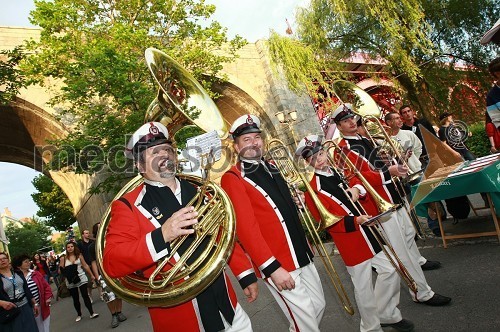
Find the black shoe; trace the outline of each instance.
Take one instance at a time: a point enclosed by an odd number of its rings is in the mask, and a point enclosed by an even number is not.
[[[396,330],[399,331],[406,332],[410,332],[414,330],[414,324],[410,321],[406,319],[402,319],[402,320],[396,323],[388,324],[381,324],[382,327],[391,327]]]
[[[449,297],[443,296],[439,294],[435,293],[433,296],[433,297],[426,301],[418,302],[419,303],[428,305],[433,306],[443,306],[448,304],[451,302],[451,298]]]
[[[441,263],[438,261],[433,261],[427,260],[426,263],[421,266],[422,270],[426,271],[427,270],[432,270],[437,269],[441,267]]]
[[[112,317],[111,327],[114,328],[118,327],[119,326],[119,322],[118,318],[116,314],[113,314]]]

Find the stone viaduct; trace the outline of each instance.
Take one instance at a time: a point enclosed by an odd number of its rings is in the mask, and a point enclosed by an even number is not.
[[[56,111],[48,105],[52,90],[36,86],[21,90],[16,99],[7,106],[1,106],[2,121],[0,123],[0,161],[15,163],[33,168],[50,176],[63,190],[68,196],[72,204],[81,230],[89,228],[101,218],[112,198],[105,195],[89,195],[88,190],[99,180],[95,175],[77,174],[70,172],[47,172],[43,167],[42,147],[51,139],[64,136],[67,132],[66,127],[55,119]],[[225,119],[230,123],[240,115],[247,113],[255,114],[261,118],[266,131],[273,137],[279,137],[289,144],[309,133],[318,133],[320,129],[312,103],[308,95],[298,96],[288,90],[284,81],[276,78],[272,72],[264,41],[246,45],[239,53],[239,57],[235,62],[225,65],[223,71],[229,78],[228,82],[214,89],[223,95],[216,103]],[[39,37],[39,28],[0,27],[0,49],[11,49],[25,40]],[[275,114],[280,111],[286,112],[296,109],[298,118],[293,124],[281,125]],[[364,89],[375,84],[371,82],[361,82]]]

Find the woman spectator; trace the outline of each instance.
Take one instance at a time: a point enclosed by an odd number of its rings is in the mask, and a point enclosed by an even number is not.
[[[37,326],[35,320],[35,316],[39,315],[39,308],[28,288],[26,280],[22,272],[18,271],[14,272],[10,264],[10,260],[8,254],[4,252],[0,252],[0,309],[2,316],[7,311],[15,310],[20,312],[11,320],[0,324],[0,328],[2,332],[37,332]]]
[[[15,269],[22,272],[27,282],[28,288],[33,296],[40,309],[40,313],[35,319],[39,332],[48,332],[50,329],[50,310],[51,300],[53,296],[51,288],[49,284],[41,274],[39,271],[30,269],[31,261],[28,255],[23,254],[18,256],[13,259],[12,264]]]
[[[32,261],[34,267],[33,269],[38,271],[45,279],[48,282],[50,282],[50,274],[48,266],[44,257],[42,257],[39,253],[35,253],[33,256]]]
[[[79,298],[78,289],[79,289],[85,305],[90,314],[90,318],[95,318],[99,316],[99,314],[94,312],[87,290],[88,279],[85,273],[86,271],[92,278],[92,283],[95,279],[87,263],[74,242],[68,242],[66,245],[66,256],[61,257],[60,263],[60,267],[65,278],[67,287],[73,299],[73,303],[77,314],[76,322],[80,321],[82,317],[81,306]]]

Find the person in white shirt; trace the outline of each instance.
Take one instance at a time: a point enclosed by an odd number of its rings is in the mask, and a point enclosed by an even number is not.
[[[401,155],[402,153],[403,158],[406,158],[406,163],[410,170],[410,173],[415,173],[421,171],[422,167],[421,161],[419,160],[422,153],[422,144],[420,140],[417,135],[410,131],[405,130],[401,130],[402,125],[403,127],[403,122],[399,113],[395,112],[390,112],[385,116],[384,120],[386,124],[390,129],[390,135],[399,143],[402,148]]]

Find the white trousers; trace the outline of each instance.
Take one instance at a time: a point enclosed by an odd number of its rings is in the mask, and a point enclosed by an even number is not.
[[[371,259],[354,266],[347,266],[347,270],[351,277],[353,283],[356,302],[361,317],[360,328],[361,332],[375,331],[382,332],[381,323],[394,323],[399,322],[402,318],[401,311],[397,308],[400,298],[400,278],[396,271],[383,251],[381,251]],[[372,280],[372,266],[377,270],[377,275],[374,287]]]
[[[253,331],[252,327],[251,322],[248,315],[238,303],[235,309],[235,314],[232,325],[229,324],[221,314],[221,316],[225,327],[224,331],[229,332],[251,332]]]
[[[431,298],[434,294],[427,282],[419,262],[421,256],[414,240],[415,230],[409,219],[409,216],[404,208],[401,208],[392,213],[382,221],[382,225],[385,235],[403,264],[406,268],[411,276],[415,281],[417,285],[418,291],[416,295],[410,290],[411,295],[413,300],[425,301]]]
[[[319,327],[325,308],[325,300],[322,285],[316,268],[313,262],[307,265],[294,271],[290,272],[295,282],[295,288],[292,290],[287,290],[279,291],[270,278],[266,279],[266,284],[285,315],[290,323],[289,331],[303,331],[310,332],[319,331]]]
[[[421,255],[415,242],[416,230],[414,225],[413,222],[410,217],[407,218],[403,218],[403,219],[399,221],[405,224],[406,232],[406,239],[408,247],[410,248],[414,245],[418,253],[419,257],[418,258],[418,262],[420,266],[424,265],[427,261],[428,260]],[[404,202],[406,207],[410,212],[410,205],[408,201],[408,197],[407,196],[404,200]]]
[[[40,312],[39,315],[35,317],[35,319],[38,329],[39,332],[49,332],[50,326],[50,314],[44,321]]]

